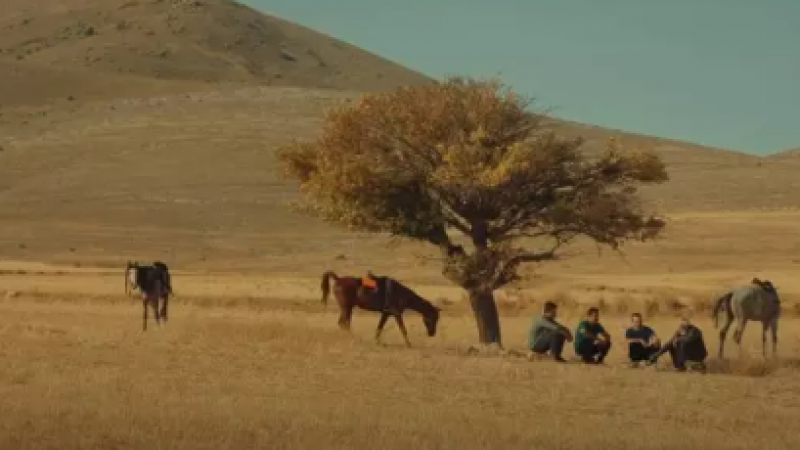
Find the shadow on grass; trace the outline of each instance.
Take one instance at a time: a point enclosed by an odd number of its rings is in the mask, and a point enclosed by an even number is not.
[[[795,371],[800,370],[800,358],[780,358],[772,359],[750,358],[733,358],[729,359],[711,359],[706,362],[706,373],[714,375],[728,375],[754,377],[764,377],[769,376],[782,369],[792,370]]]

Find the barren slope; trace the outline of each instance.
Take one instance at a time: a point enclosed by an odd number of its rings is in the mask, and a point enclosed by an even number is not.
[[[231,268],[269,265],[289,272],[329,264],[337,254],[371,254],[373,262],[389,256],[388,264],[416,266],[407,248],[401,251],[386,249],[381,240],[362,240],[291,212],[284,202],[295,198],[295,188],[275,173],[273,150],[290,139],[317,134],[325,107],[357,94],[292,88],[260,87],[136,99],[122,99],[99,102],[68,102],[27,111],[25,116],[10,114],[0,120],[0,135],[6,150],[0,153],[0,251],[5,257],[103,263],[156,254],[182,264]],[[669,162],[673,181],[647,193],[665,211],[733,210],[798,206],[800,188],[794,167],[734,153],[670,144],[647,138],[622,136],[622,140],[655,147]],[[591,145],[600,146],[610,133],[588,133]]]
[[[561,121],[563,132],[569,135],[582,136],[587,140],[587,149],[598,149],[605,145],[611,136],[625,147],[655,150],[667,164],[671,179],[669,183],[647,189],[649,199],[668,211],[728,210],[793,209],[800,207],[800,191],[799,160],[788,155],[764,157],[670,139],[644,135],[567,121]]]
[[[83,102],[122,97],[146,97],[178,92],[211,90],[219,88],[219,83],[213,85],[208,83],[177,80],[158,80],[132,75],[111,75],[82,68],[65,68],[39,63],[0,59],[0,120],[4,110],[7,116],[13,116],[21,110],[11,110],[19,107],[36,108],[48,105],[58,105],[67,102]]]
[[[67,75],[56,79],[73,86],[75,96],[81,95],[79,83],[90,87],[97,74],[134,75],[154,79],[206,82],[253,82],[270,85],[342,89],[361,91],[382,90],[400,85],[428,82],[423,75],[338,40],[228,0],[78,0],[5,0],[0,8],[0,57],[86,72],[91,71],[95,75]],[[0,85],[4,83],[4,71],[0,71]]]
[[[0,258],[59,261],[86,264],[115,264],[128,257],[151,258],[155,255],[185,266],[272,267],[290,272],[326,264],[339,254],[370,256],[371,261],[417,269],[418,264],[405,246],[401,251],[386,249],[382,240],[363,240],[289,211],[285,202],[296,197],[295,188],[275,174],[273,150],[292,138],[309,138],[318,132],[325,107],[358,96],[357,92],[425,80],[420,75],[320,35],[224,1],[179,2],[147,1],[122,3],[118,1],[14,0],[0,4],[0,44],[5,56],[0,65]],[[648,198],[666,212],[800,207],[800,178],[793,163],[563,121],[564,132],[586,136],[588,148],[597,148],[614,135],[626,145],[655,149],[668,161],[672,182],[647,191]],[[281,58],[281,43],[286,43],[298,61]],[[323,56],[324,64],[310,62],[309,48]],[[777,241],[754,240],[752,246],[775,246]],[[77,36],[71,31],[88,27],[95,31]],[[308,88],[329,85],[354,91]],[[166,56],[151,54],[169,44]],[[209,74],[224,82],[206,83]],[[674,248],[676,255],[686,251],[687,246]],[[363,260],[346,262],[362,268]],[[278,83],[295,84],[299,87],[278,87]],[[272,76],[278,67],[283,78]],[[245,40],[235,46],[235,35]]]
[[[790,163],[800,163],[800,147],[781,151],[771,155],[768,158],[774,161],[778,161]]]

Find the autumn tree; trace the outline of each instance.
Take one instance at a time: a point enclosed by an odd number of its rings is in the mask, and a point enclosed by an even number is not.
[[[551,129],[547,115],[532,111],[530,100],[515,94],[499,81],[452,77],[440,82],[416,87],[402,87],[392,92],[366,95],[352,105],[344,104],[329,111],[321,135],[312,142],[294,142],[278,151],[285,171],[299,182],[306,207],[329,222],[368,232],[382,232],[429,243],[441,250],[445,277],[467,290],[482,343],[502,345],[500,321],[492,292],[518,279],[521,265],[555,259],[564,245],[581,236],[617,250],[627,240],[653,238],[664,224],[644,211],[636,186],[667,181],[666,169],[655,153],[625,152],[611,145],[602,155],[590,156],[581,151],[582,139],[565,139]]]

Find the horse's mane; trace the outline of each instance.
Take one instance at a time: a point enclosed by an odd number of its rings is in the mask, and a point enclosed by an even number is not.
[[[412,289],[406,286],[400,282],[392,278],[393,283],[407,294],[408,294],[411,301],[421,306],[426,309],[433,311],[434,310],[438,310],[435,305],[417,293]]]
[[[388,281],[392,283],[392,288],[400,291],[408,297],[410,303],[409,306],[415,305],[420,308],[418,309],[433,312],[437,312],[440,310],[435,305],[398,280],[387,276],[380,276],[373,274],[371,271],[367,274],[374,279],[380,281],[384,287]]]

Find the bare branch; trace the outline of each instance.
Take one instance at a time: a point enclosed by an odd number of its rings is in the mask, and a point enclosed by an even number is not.
[[[578,235],[565,230],[552,234],[554,242],[551,248],[545,251],[539,252],[533,252],[523,251],[507,260],[503,266],[494,282],[493,289],[498,289],[518,279],[518,269],[522,264],[540,262],[554,260],[558,258],[557,251]]]

